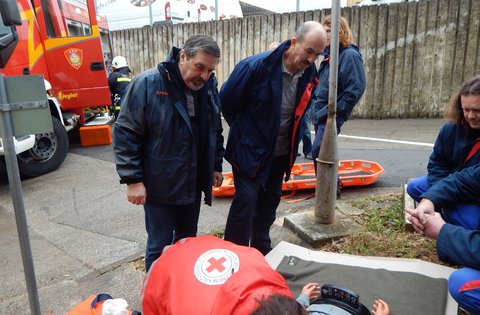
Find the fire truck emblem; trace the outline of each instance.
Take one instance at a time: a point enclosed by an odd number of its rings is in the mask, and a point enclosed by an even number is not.
[[[197,280],[207,285],[221,285],[234,273],[240,268],[240,260],[236,253],[225,249],[212,249],[202,254],[197,260],[194,267],[194,274]]]
[[[83,60],[83,51],[80,49],[74,48],[72,48],[65,51],[64,52],[65,56],[67,60],[73,68],[78,69],[79,69],[82,64]]]

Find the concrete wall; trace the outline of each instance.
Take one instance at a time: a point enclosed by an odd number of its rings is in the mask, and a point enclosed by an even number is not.
[[[480,0],[421,0],[417,2],[398,3],[394,4],[343,8],[341,13],[350,23],[358,44],[364,56],[367,79],[367,89],[361,101],[355,108],[353,116],[364,118],[395,118],[440,117],[450,97],[466,79],[480,73]],[[291,37],[298,25],[305,21],[312,20],[321,21],[323,16],[329,13],[329,9],[303,12],[250,17],[242,19],[207,22],[117,31],[111,33],[114,55],[122,55],[126,57],[136,74],[153,66],[164,59],[172,45],[180,47],[191,34],[199,33],[209,35],[216,39],[222,52],[222,58],[216,74],[221,85],[238,61],[253,54],[266,50],[272,41],[282,41]]]

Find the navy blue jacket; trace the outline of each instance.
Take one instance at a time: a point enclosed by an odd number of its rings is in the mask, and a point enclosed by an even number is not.
[[[223,115],[230,127],[225,156],[226,160],[234,167],[249,177],[254,178],[263,185],[269,173],[274,154],[274,150],[280,125],[280,119],[282,95],[282,70],[283,54],[291,44],[289,39],[273,51],[267,51],[247,58],[239,62],[222,87],[220,93]],[[311,64],[304,72],[298,83],[296,97],[296,105],[291,144],[289,165],[285,165],[286,178],[288,179],[291,168],[295,160],[299,141],[298,124],[308,108],[311,94],[317,83],[315,64]]]
[[[339,51],[338,66],[337,107],[336,118],[337,126],[338,130],[348,118],[354,107],[359,101],[365,90],[366,85],[366,81],[362,56],[357,46],[353,44],[345,47],[340,47]],[[329,75],[329,70],[330,52],[327,48],[322,54],[324,58],[319,68],[318,73],[319,84],[315,91],[311,109],[312,123],[315,125],[321,125],[325,124],[328,116]]]
[[[156,67],[139,74],[131,83],[123,100],[120,113],[114,128],[114,148],[117,171],[123,183],[143,182],[147,190],[147,199],[169,204],[188,204],[194,202],[196,193],[200,190],[205,193],[205,202],[210,205],[213,180],[213,171],[220,171],[224,152],[220,110],[216,78],[212,75],[203,88],[198,91],[198,125],[199,135],[194,135],[188,113],[183,81],[178,70],[177,58],[179,49],[174,48],[169,59]]]
[[[438,256],[442,261],[476,269],[480,269],[480,230],[469,230],[462,227],[450,224],[446,224],[441,228],[436,244]],[[432,187],[429,191],[434,189],[438,191],[431,200],[427,192],[424,197],[432,201],[436,206],[445,207],[457,203],[473,203],[480,204],[480,165],[467,168],[459,172],[453,173],[437,183],[444,182],[441,187],[437,184]]]
[[[454,205],[458,203],[468,204],[469,203],[475,203],[480,205],[480,165],[465,168],[460,171],[453,173],[438,181],[423,194],[422,193],[421,198],[425,198],[433,202],[435,206],[443,208]]]
[[[447,223],[443,225],[438,236],[436,246],[438,256],[440,260],[449,263],[469,267],[475,269],[480,270],[480,230],[469,230],[459,226]]]
[[[439,181],[452,173],[480,164],[480,151],[467,161],[466,159],[475,144],[476,138],[480,137],[480,131],[472,129],[467,125],[463,124],[458,124],[446,123],[441,129],[435,143],[433,151],[429,159],[428,166],[428,181],[431,186],[438,184],[445,186]],[[443,189],[449,189],[446,187]]]

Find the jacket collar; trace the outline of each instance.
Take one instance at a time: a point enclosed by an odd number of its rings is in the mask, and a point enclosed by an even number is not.
[[[123,67],[122,67],[116,70],[116,72],[122,73],[123,74],[127,74],[131,73],[131,69],[127,66]]]
[[[172,82],[172,77],[178,78],[180,82],[178,82],[183,84],[178,66],[178,61],[180,50],[179,48],[175,47],[173,47],[168,55],[166,60],[158,65],[157,67],[160,72],[162,72],[162,68],[167,75],[168,80]]]
[[[345,50],[343,49],[351,48],[359,52],[361,52],[360,51],[357,45],[353,44],[351,44],[346,46],[342,46],[344,45],[339,44],[339,52]],[[330,47],[326,48],[325,49],[322,53],[323,56],[327,56],[330,55]]]
[[[287,40],[282,43],[265,58],[263,62],[267,70],[271,73],[275,72],[277,69],[278,64],[281,64],[283,59],[283,55],[286,50],[287,50],[291,43],[291,40]]]

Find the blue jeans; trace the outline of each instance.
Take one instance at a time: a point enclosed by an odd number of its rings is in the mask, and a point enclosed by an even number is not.
[[[463,227],[470,230],[475,230],[479,227],[480,223],[480,206],[475,204],[455,204],[457,205],[446,208],[441,209],[441,213],[444,220],[449,223]],[[418,178],[413,179],[408,183],[407,188],[407,192],[414,200],[418,202],[422,199],[421,196],[424,193],[430,188],[428,181],[427,176],[423,176]]]
[[[161,254],[165,246],[170,245],[182,238],[196,236],[200,210],[201,192],[197,192],[195,203],[184,205],[176,205],[164,204],[157,202],[147,200],[144,206],[146,230],[148,235],[147,240],[145,260],[146,268],[147,273],[152,264]]]
[[[449,291],[452,297],[457,301],[460,306],[472,314],[480,314],[480,271],[475,269],[467,268],[462,268],[455,271],[450,275],[448,283]]]
[[[300,132],[301,140],[303,144],[303,152],[304,156],[308,156],[307,155],[312,153],[311,131],[310,126],[310,121],[308,118],[307,114],[305,114],[301,121],[300,128]]]
[[[270,228],[276,218],[276,210],[280,202],[284,172],[289,159],[288,155],[273,158],[273,160],[270,171],[264,187],[255,180],[243,174],[233,167],[234,183],[236,191],[232,202],[227,220],[224,239],[240,245],[251,246],[257,249],[265,255],[271,250],[271,240],[269,234]]]

